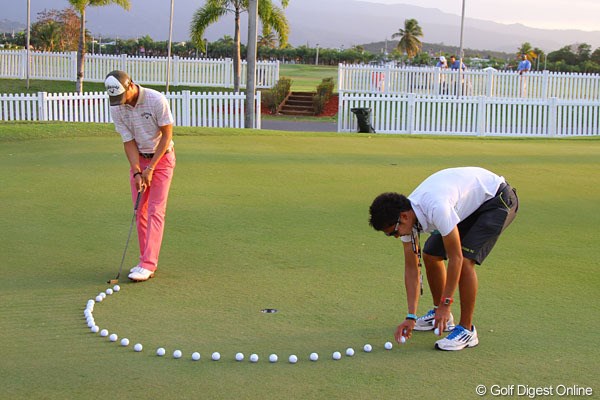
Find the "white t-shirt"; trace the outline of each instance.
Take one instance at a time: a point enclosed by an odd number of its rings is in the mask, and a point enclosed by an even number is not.
[[[504,178],[482,168],[476,167],[462,167],[445,169],[435,173],[423,181],[408,197],[423,231],[430,232],[438,231],[442,236],[448,235],[457,224],[469,216],[486,201],[494,197],[501,184],[505,182]],[[410,243],[410,235],[402,236],[402,241]]]
[[[162,134],[159,128],[168,125],[173,124],[174,120],[167,100],[164,95],[155,90],[138,86],[139,90],[138,98],[135,107],[126,104],[117,106],[110,106],[111,116],[114,122],[116,131],[120,133],[124,142],[135,140],[139,151],[143,153],[154,153],[160,141]],[[173,146],[172,140],[169,147]]]

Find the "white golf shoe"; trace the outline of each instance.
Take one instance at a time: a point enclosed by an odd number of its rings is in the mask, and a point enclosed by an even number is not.
[[[414,328],[415,331],[427,331],[434,330],[435,316],[435,309],[430,309],[426,314],[422,316],[417,319],[416,324]],[[448,332],[453,330],[455,326],[453,314],[451,312],[445,331]]]
[[[435,346],[436,349],[448,351],[456,351],[461,350],[467,347],[474,347],[478,345],[478,337],[476,329],[473,325],[471,331],[457,324],[453,331],[445,338],[436,341]]]
[[[147,269],[138,266],[131,269],[133,270],[128,276],[128,278],[136,282],[145,281],[153,277],[154,277],[154,271],[151,271]]]

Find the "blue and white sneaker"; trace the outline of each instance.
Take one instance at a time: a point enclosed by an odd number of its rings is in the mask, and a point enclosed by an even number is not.
[[[435,308],[429,310],[426,314],[418,318],[415,325],[414,330],[419,331],[427,331],[434,330],[435,316]],[[451,312],[450,318],[447,324],[445,331],[448,332],[452,331],[455,327],[454,320],[452,313]]]
[[[445,338],[438,340],[435,344],[435,348],[439,350],[452,351],[456,351],[464,349],[466,347],[474,347],[478,345],[478,337],[477,332],[475,326],[472,326],[472,331],[468,330],[461,325],[457,325],[453,331]]]

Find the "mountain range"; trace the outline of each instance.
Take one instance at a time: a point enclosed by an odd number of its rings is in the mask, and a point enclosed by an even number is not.
[[[403,27],[405,19],[413,18],[418,21],[424,32],[423,42],[459,46],[461,16],[443,12],[437,9],[401,4],[389,5],[357,0],[291,0],[285,11],[290,27],[289,43],[295,46],[303,45],[333,48],[349,47],[355,45],[390,40],[392,35]],[[600,31],[562,30],[537,29],[518,24],[504,24],[466,17],[464,31],[464,47],[514,53],[522,43],[527,42],[548,52],[575,43],[589,43],[593,49],[600,47]],[[87,7],[87,28],[95,36],[126,38],[134,38],[150,35],[155,41],[168,39],[170,4],[164,0],[131,0],[132,9],[128,12],[117,6]],[[190,22],[194,13],[203,3],[196,0],[174,0],[173,41],[188,41]],[[208,28],[206,35],[210,42],[227,35],[233,36],[233,17],[228,16]],[[37,12],[46,9],[62,9],[69,6],[68,0],[37,0],[32,6],[31,20],[35,22]],[[0,31],[25,29],[25,21],[18,20],[9,10],[3,10],[3,18],[0,22]],[[242,20],[242,42],[246,41],[247,20],[245,13]]]

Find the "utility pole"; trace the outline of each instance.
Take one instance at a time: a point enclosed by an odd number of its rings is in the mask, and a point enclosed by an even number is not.
[[[463,38],[464,30],[465,8],[465,1],[467,0],[462,0],[462,10],[461,23],[460,38],[459,61],[459,78],[458,82],[459,86],[458,95],[461,96],[463,91],[463,81],[462,83],[463,77]]]
[[[245,127],[252,130],[255,126],[255,101],[256,79],[257,38],[258,1],[259,0],[249,0],[248,15],[248,30],[247,61],[246,97],[246,104]]]
[[[316,54],[315,65],[318,65],[319,53],[319,43],[317,43],[316,46]]]
[[[28,90],[30,86],[29,78],[30,80],[30,0],[27,0],[27,27],[26,50],[26,56],[27,60],[26,64],[26,86]]]
[[[169,37],[167,53],[167,60],[166,83],[166,92],[169,92],[169,86],[171,67],[171,56],[172,36],[173,18],[174,4],[174,0],[171,0],[170,16]]]

